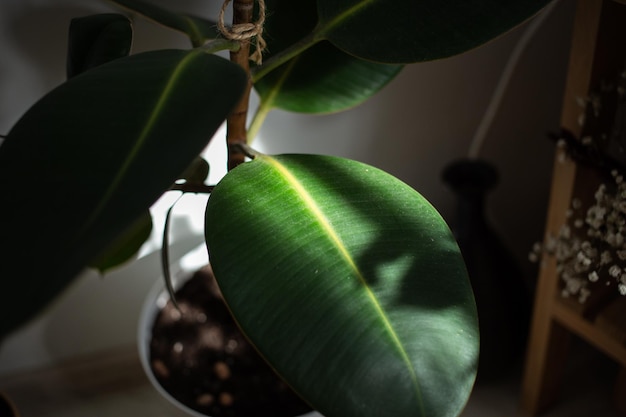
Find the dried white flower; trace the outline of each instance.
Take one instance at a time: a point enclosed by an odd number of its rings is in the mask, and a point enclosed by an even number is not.
[[[579,291],[583,286],[581,281],[576,279],[569,279],[566,283],[566,287],[568,291],[572,294],[575,294],[579,292]]]
[[[582,199],[573,198],[567,213],[568,222],[560,228],[557,236],[548,236],[543,245],[536,243],[528,257],[536,263],[544,252],[556,257],[556,268],[563,284],[562,293],[564,297],[576,296],[579,302],[585,302],[589,297],[593,287],[588,287],[589,283],[603,282],[609,286],[614,279],[620,286],[619,290],[626,294],[626,182],[620,172],[612,171],[614,185],[600,184],[594,193],[595,203],[583,209]],[[584,218],[579,217],[584,212]]]
[[[619,233],[613,233],[609,232],[606,237],[606,242],[613,247],[621,247],[624,243],[624,238],[622,234],[618,232]]]
[[[581,251],[577,253],[576,257],[578,262],[583,265],[587,267],[591,265],[591,260],[590,258],[586,256],[586,254]]]
[[[586,221],[591,227],[595,229],[599,229],[602,225],[604,223],[604,219],[606,214],[606,208],[597,206],[591,206],[587,212]]]
[[[609,269],[608,274],[615,278],[616,278],[620,277],[621,273],[621,268],[617,265],[612,265]]]

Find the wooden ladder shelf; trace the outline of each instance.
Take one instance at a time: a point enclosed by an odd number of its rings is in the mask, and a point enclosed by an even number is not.
[[[614,297],[608,297],[604,303],[595,305],[591,303],[584,310],[578,302],[563,298],[560,293],[560,282],[554,257],[546,256],[541,264],[535,298],[533,316],[522,385],[521,401],[523,410],[531,415],[537,415],[553,404],[557,399],[565,366],[570,338],[575,334],[618,362],[623,368],[617,383],[626,384],[626,297],[620,297],[613,285]],[[592,89],[617,65],[624,66],[626,59],[626,5],[623,1],[607,0],[578,0],[561,121],[562,127],[579,139],[582,130],[579,120],[582,109],[576,99],[587,97]],[[561,227],[566,221],[566,214],[571,205],[572,198],[579,192],[595,193],[590,187],[599,184],[594,178],[593,169],[578,164],[568,157],[565,150],[559,149],[554,163],[552,185],[547,217],[546,236],[557,236]],[[616,397],[618,408],[626,410],[626,400]]]

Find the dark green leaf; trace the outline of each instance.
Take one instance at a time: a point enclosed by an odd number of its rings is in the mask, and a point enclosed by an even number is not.
[[[262,78],[255,86],[263,101],[263,106],[275,107],[290,111],[312,113],[324,113],[340,111],[354,106],[364,101],[378,91],[399,73],[401,66],[381,64],[363,61],[346,54],[325,41],[312,47]],[[265,31],[268,45],[265,59],[270,59],[311,33],[317,22],[316,1],[306,0],[296,2],[287,0],[266,0],[268,10]]]
[[[376,63],[360,60],[341,51],[329,43],[324,42],[314,46],[297,57],[268,74],[254,85],[265,105],[295,112],[314,113],[325,113],[341,111],[356,106],[369,98],[381,89],[399,73],[403,66]]]
[[[438,0],[317,0],[322,35],[344,51],[364,59],[390,63],[408,63],[448,57],[466,51],[486,42],[519,24],[536,13],[550,1],[548,0],[470,0],[460,1]]]
[[[238,66],[222,58],[199,51],[166,50],[140,54],[110,62],[71,79],[41,99],[17,122],[0,148],[0,191],[4,197],[0,209],[0,245],[1,249],[0,276],[5,301],[0,306],[0,338],[39,311],[114,239],[130,226],[178,177],[205,146],[240,97],[247,83],[245,74]]]
[[[267,50],[264,54],[264,58],[269,58],[285,49],[310,34],[316,26],[317,21],[316,0],[301,0],[297,1],[289,0],[265,0],[267,12],[264,28],[264,37],[267,42]]]
[[[69,30],[67,65],[67,78],[71,78],[89,69],[110,61],[129,55],[132,44],[133,31],[131,23],[127,17],[117,14],[101,14],[72,19]]]
[[[89,266],[98,270],[103,274],[116,267],[121,266],[135,257],[145,242],[150,236],[153,224],[151,213],[147,209],[136,221],[131,224],[129,228],[125,231],[108,246],[95,260],[90,262]]]
[[[477,318],[471,289],[459,248],[442,218],[421,195],[395,178],[371,166],[340,158],[304,155],[262,156],[231,171],[216,187],[207,206],[206,235],[212,266],[224,295],[239,324],[259,350],[288,383],[326,417],[433,417],[458,415],[467,400],[475,377],[478,346]]]
[[[203,18],[183,13],[173,12],[140,0],[110,0],[124,8],[142,15],[162,25],[181,32],[187,35],[194,47],[203,45],[207,41],[215,38],[219,36],[219,31],[215,22],[210,21]]]

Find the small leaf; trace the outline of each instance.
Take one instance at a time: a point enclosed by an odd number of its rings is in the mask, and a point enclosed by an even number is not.
[[[133,33],[132,25],[127,17],[117,14],[101,14],[72,19],[69,30],[67,66],[67,78],[71,78],[89,69],[110,61],[129,55],[131,49]]]
[[[193,161],[178,178],[186,181],[187,183],[202,184],[208,177],[210,169],[208,161],[198,155]]]
[[[145,53],[115,60],[74,77],[42,98],[14,126],[0,147],[0,192],[4,196],[0,208],[0,245],[1,249],[0,277],[6,300],[0,304],[0,338],[36,314],[67,286],[78,273],[153,204],[201,152],[239,99],[247,83],[247,77],[240,67],[224,59],[201,51],[166,50]]]
[[[142,15],[164,26],[186,34],[190,39],[194,47],[201,46],[209,40],[214,39],[219,36],[219,32],[216,23],[202,18],[187,14],[173,12],[140,0],[110,0],[124,8]]]
[[[122,265],[133,259],[137,254],[145,242],[150,236],[153,224],[150,212],[146,211],[125,231],[117,238],[93,261],[89,263],[89,266],[98,270],[103,274],[114,268]]]
[[[452,56],[476,47],[511,29],[536,13],[550,1],[548,0],[469,0],[461,1],[439,0],[317,0],[321,35],[344,51],[366,60],[391,63],[406,63],[432,60]]]
[[[422,196],[399,180],[371,166],[340,158],[308,155],[261,156],[230,171],[216,187],[209,200],[206,215],[206,235],[212,267],[225,298],[239,325],[267,360],[301,396],[326,417],[438,417],[458,415],[467,400],[475,377],[478,348],[477,318],[471,288],[458,246],[442,218]]]

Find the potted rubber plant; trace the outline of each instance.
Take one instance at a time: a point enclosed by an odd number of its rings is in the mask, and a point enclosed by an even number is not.
[[[138,0],[115,0],[115,4],[188,35],[192,45],[186,50],[157,50],[131,55],[132,25],[123,14],[100,15],[71,22],[68,80],[33,105],[7,134],[0,147],[0,248],[0,276],[3,296],[0,338],[8,335],[44,309],[87,266],[107,269],[127,260],[149,234],[151,225],[149,207],[166,191],[211,193],[206,211],[206,239],[210,260],[219,288],[238,325],[259,353],[299,396],[325,416],[453,416],[461,413],[475,378],[479,338],[474,299],[459,249],[443,219],[420,194],[389,174],[356,161],[321,155],[263,155],[248,146],[271,108],[310,113],[336,112],[359,104],[385,86],[406,64],[447,57],[474,48],[538,13],[548,0],[465,1],[417,0],[227,0],[222,10],[232,7],[232,23],[172,12]],[[223,121],[227,121],[228,173],[216,186],[202,182],[205,165],[197,159]],[[261,100],[251,125],[247,124],[250,91],[254,86]]]

